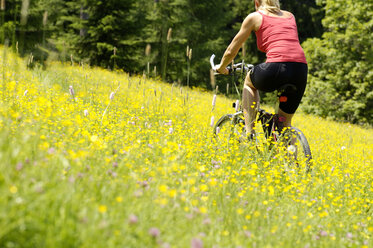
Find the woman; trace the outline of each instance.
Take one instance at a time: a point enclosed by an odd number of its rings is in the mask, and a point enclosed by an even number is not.
[[[245,121],[246,134],[250,139],[255,135],[254,127],[257,111],[259,104],[259,94],[258,90],[270,92],[275,90],[286,84],[291,84],[295,85],[297,89],[295,93],[287,95],[288,101],[280,103],[278,114],[283,117],[285,127],[290,127],[292,118],[301,101],[306,87],[308,68],[304,52],[300,45],[299,41],[297,28],[294,16],[289,12],[280,9],[279,0],[255,0],[255,7],[257,11],[247,16],[243,22],[240,30],[226,50],[220,64],[216,66],[216,72],[223,74],[229,74],[227,67],[237,54],[242,45],[248,38],[252,31],[256,33],[258,49],[266,53],[267,58],[266,62],[258,65],[246,76],[243,92],[243,97],[242,102]]]

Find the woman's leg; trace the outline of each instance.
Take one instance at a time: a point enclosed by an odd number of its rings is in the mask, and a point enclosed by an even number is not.
[[[242,99],[243,111],[245,120],[245,124],[246,134],[249,135],[255,133],[254,128],[257,111],[257,110],[259,106],[259,92],[253,85],[250,78],[250,74],[249,73],[246,77],[244,86]]]
[[[292,82],[292,84],[296,86],[296,91],[292,93],[287,93],[287,102],[281,102],[279,107],[278,115],[286,118],[284,124],[285,127],[291,127],[292,119],[299,105],[304,94],[307,82],[308,68],[307,64],[299,63],[283,63],[282,65],[283,67],[281,71],[284,74],[279,74],[280,77],[287,79],[288,80],[278,80],[283,81]]]
[[[284,124],[284,127],[291,127],[291,122],[294,115],[295,114],[290,114],[286,113],[279,108],[278,115],[279,113],[279,116],[285,117],[285,120],[283,124]]]

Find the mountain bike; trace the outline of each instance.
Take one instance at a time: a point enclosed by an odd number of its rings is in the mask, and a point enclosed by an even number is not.
[[[311,171],[312,159],[311,150],[308,142],[302,131],[295,127],[284,127],[283,122],[285,121],[284,117],[280,116],[276,113],[270,113],[258,107],[256,123],[260,123],[268,146],[267,150],[273,153],[285,153],[287,160],[295,164],[298,168],[303,169],[307,172]],[[245,122],[241,104],[237,101],[231,106],[235,109],[235,113],[223,115],[216,123],[213,128],[213,133],[217,143],[223,145],[229,145],[235,142],[241,142],[246,137]],[[234,76],[235,80],[234,83],[236,87],[239,80],[244,80],[247,73],[255,67],[252,65],[243,63],[233,64],[227,67],[229,74]],[[290,94],[296,90],[296,86],[291,84],[287,84],[277,90],[277,95],[278,99],[276,109],[278,110],[279,102],[287,102],[287,95]],[[215,69],[214,59],[216,55],[212,55],[210,59],[211,66],[215,73],[218,74]]]

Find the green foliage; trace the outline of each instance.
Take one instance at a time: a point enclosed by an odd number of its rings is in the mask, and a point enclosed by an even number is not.
[[[372,124],[373,118],[373,52],[372,48],[373,32],[373,3],[369,1],[356,1],[326,0],[324,7],[327,14],[323,22],[323,24],[326,30],[321,39],[311,39],[302,44],[308,57],[310,78],[305,100],[305,110],[309,113],[315,113],[325,117],[327,116],[334,119],[345,120],[356,123],[367,123]]]
[[[42,61],[48,58],[66,61],[82,62],[107,68],[122,69],[129,72],[140,74],[149,70],[150,75],[161,75],[163,80],[187,85],[187,69],[190,65],[190,85],[211,89],[208,59],[212,53],[217,54],[217,63],[227,46],[239,29],[243,19],[254,10],[253,0],[212,1],[208,0],[111,0],[107,1],[87,0],[39,0],[31,1],[27,12],[27,22],[21,25],[21,12],[23,0],[6,0],[6,9],[0,12],[1,16],[0,38],[1,42],[8,40],[15,52],[17,47],[20,54],[27,56],[32,53],[35,60]],[[372,61],[372,3],[368,1],[314,0],[297,1],[281,0],[282,8],[293,12],[296,17],[300,40],[305,48],[310,70],[310,82],[304,102],[306,111],[333,118],[361,123],[372,123],[373,116]],[[242,60],[255,64],[265,61],[265,54],[258,51],[253,33],[237,56],[236,61]],[[220,92],[225,92],[226,84],[230,82],[230,93],[234,92],[230,77],[224,81],[219,79]],[[186,54],[187,46],[192,50],[192,58],[188,60]],[[172,35],[167,39],[168,33],[172,28]],[[272,96],[263,96],[264,101]],[[150,48],[145,55],[146,47]]]
[[[37,47],[44,51],[49,51],[49,57],[53,59],[70,60],[70,54],[74,55],[72,60],[112,68],[120,68],[130,72],[141,73],[150,69],[155,68],[165,81],[178,81],[186,85],[187,58],[185,52],[188,45],[192,50],[190,85],[210,88],[207,59],[214,52],[219,58],[240,27],[242,20],[251,12],[255,10],[253,2],[249,0],[210,1],[206,0],[161,0],[157,1],[141,0],[112,0],[108,1],[86,0],[43,0],[31,1],[28,13],[28,21],[24,27],[20,27],[20,11],[22,4],[22,0],[7,0],[6,22],[13,20],[16,30],[24,30],[28,42],[27,47]],[[240,53],[236,60],[243,60],[252,63],[258,63],[264,61],[265,55],[257,50],[254,34],[245,45],[245,53]],[[293,9],[301,13],[312,9],[313,0],[309,0],[301,5],[288,3],[287,6],[297,6]],[[22,40],[22,33],[17,33],[13,38],[8,38],[14,42]],[[144,50],[149,44],[151,48],[151,53],[144,57]],[[168,29],[172,29],[172,38],[167,40]],[[43,17],[47,13],[47,22],[43,23]],[[32,49],[25,49],[24,54],[30,53]],[[313,33],[305,32],[313,37]],[[29,39],[32,35],[36,39]]]
[[[325,14],[322,8],[321,8],[316,4],[315,0],[304,0],[300,1],[286,0],[281,0],[281,8],[289,11],[295,14],[296,19],[298,28],[299,38],[301,42],[305,41],[307,38],[314,37],[320,37],[323,33],[323,28],[321,22]]]
[[[117,0],[107,1],[96,1],[89,0],[85,1],[68,1],[64,3],[64,9],[70,10],[64,12],[61,17],[63,21],[56,24],[60,26],[57,39],[61,42],[66,42],[72,49],[75,59],[79,61],[83,60],[93,65],[97,65],[112,68],[129,66],[129,70],[136,68],[136,60],[132,58],[137,49],[136,42],[128,43],[122,42],[135,39],[142,29],[142,16],[139,15],[140,11],[133,13],[131,11],[135,3],[134,0],[121,1]]]

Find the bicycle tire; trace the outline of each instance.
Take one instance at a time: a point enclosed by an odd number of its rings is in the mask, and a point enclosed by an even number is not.
[[[307,172],[311,171],[312,163],[312,156],[310,147],[306,137],[305,136],[302,131],[295,127],[292,127],[284,130],[279,141],[285,145],[286,151],[288,155],[289,160],[295,163],[299,169],[303,169]]]
[[[213,129],[215,139],[216,143],[220,144],[221,145],[225,144],[228,145],[233,143],[231,142],[234,142],[239,141],[240,137],[243,137],[244,131],[245,133],[243,115],[239,115],[227,114],[221,117],[216,123]]]

